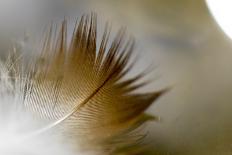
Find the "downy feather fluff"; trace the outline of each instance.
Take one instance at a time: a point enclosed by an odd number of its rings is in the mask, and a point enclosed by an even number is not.
[[[120,29],[111,44],[109,44],[110,28],[109,24],[106,24],[104,33],[101,39],[99,47],[97,49],[97,21],[95,13],[90,16],[82,16],[79,22],[74,29],[71,41],[67,41],[67,24],[66,20],[63,21],[60,32],[57,34],[52,27],[46,36],[41,54],[28,66],[24,65],[20,57],[16,53],[10,54],[8,59],[0,63],[1,67],[0,74],[0,154],[9,155],[52,155],[80,155],[133,155],[150,153],[142,143],[143,136],[138,128],[145,122],[155,118],[144,112],[164,91],[159,91],[147,93],[139,93],[135,91],[147,83],[137,84],[137,81],[143,77],[143,73],[131,78],[124,78],[133,66],[128,63],[134,47],[134,40],[129,38],[126,42],[124,29]]]

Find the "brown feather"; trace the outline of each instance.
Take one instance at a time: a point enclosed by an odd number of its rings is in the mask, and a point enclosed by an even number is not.
[[[110,31],[107,23],[105,31],[101,39],[101,43],[99,49],[97,49],[97,21],[95,13],[90,16],[82,16],[79,23],[75,28],[73,34],[70,44],[67,43],[67,23],[65,19],[58,37],[54,37],[51,29],[45,41],[43,51],[41,55],[37,60],[36,66],[33,67],[35,70],[31,76],[30,91],[27,91],[25,97],[25,105],[38,116],[49,121],[49,123],[39,131],[44,131],[55,128],[59,128],[66,136],[71,136],[73,141],[83,145],[83,148],[99,147],[107,152],[113,152],[122,146],[130,144],[131,145],[135,144],[139,138],[129,136],[132,131],[151,118],[143,112],[165,91],[160,91],[148,93],[135,93],[134,91],[144,85],[135,84],[138,80],[142,78],[143,74],[133,78],[125,79],[125,75],[130,71],[131,67],[128,63],[131,55],[134,49],[134,39],[129,39],[124,45],[125,39],[125,29],[120,30],[108,48]]]

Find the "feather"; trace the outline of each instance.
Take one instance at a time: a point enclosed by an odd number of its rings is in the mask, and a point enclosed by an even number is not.
[[[41,54],[35,59],[33,63],[23,69],[22,65],[12,58],[10,60],[11,68],[1,69],[1,71],[8,74],[12,78],[5,83],[3,74],[1,74],[1,82],[5,84],[0,86],[4,89],[2,95],[11,94],[6,90],[9,89],[15,93],[13,99],[17,96],[20,100],[16,105],[25,116],[30,118],[28,122],[40,122],[29,129],[22,133],[34,139],[40,135],[56,135],[62,138],[65,143],[69,143],[73,147],[75,151],[90,154],[104,154],[108,155],[119,154],[144,154],[144,147],[140,147],[140,143],[144,136],[140,134],[139,127],[148,120],[154,119],[154,117],[145,113],[146,109],[165,92],[165,90],[146,93],[139,93],[135,91],[147,83],[136,84],[146,73],[142,73],[132,78],[125,78],[132,66],[129,61],[134,49],[134,39],[130,39],[126,40],[125,29],[121,28],[110,45],[109,43],[110,31],[110,25],[106,23],[105,30],[98,49],[97,40],[97,19],[96,14],[92,13],[91,15],[83,15],[75,27],[73,33],[70,43],[67,38],[67,20],[63,21],[60,32],[57,36],[54,31],[52,25],[45,39]]]

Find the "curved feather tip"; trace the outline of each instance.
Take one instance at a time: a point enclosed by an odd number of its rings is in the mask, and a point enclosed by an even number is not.
[[[135,83],[144,76],[140,75],[130,78],[125,78],[131,67],[129,60],[134,48],[134,39],[125,40],[125,29],[120,29],[112,43],[109,43],[110,29],[109,24],[106,24],[105,29],[99,45],[97,45],[97,21],[95,13],[90,16],[82,16],[79,22],[74,29],[71,41],[67,41],[67,23],[64,19],[59,34],[53,31],[52,25],[48,34],[45,39],[43,48],[41,54],[28,66],[23,65],[23,62],[17,59],[17,54],[11,54],[7,60],[1,63],[0,78],[0,154],[11,155],[24,155],[27,153],[31,155],[48,155],[52,154],[61,155],[83,154],[92,155],[129,155],[150,153],[145,146],[140,143],[143,139],[139,127],[145,122],[155,118],[144,112],[155,100],[163,94],[163,91],[144,93],[136,93],[135,91],[144,85]]]

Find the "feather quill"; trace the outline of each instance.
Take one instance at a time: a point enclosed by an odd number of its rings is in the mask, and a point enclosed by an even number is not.
[[[164,91],[159,91],[147,93],[136,93],[136,90],[145,85],[145,83],[137,84],[135,83],[144,76],[144,72],[132,78],[125,79],[125,75],[130,71],[132,65],[129,64],[130,57],[134,49],[134,39],[125,40],[125,29],[120,29],[111,44],[109,44],[110,30],[109,24],[106,24],[99,48],[97,48],[97,19],[96,14],[92,13],[91,15],[84,15],[76,25],[70,43],[67,40],[67,20],[63,21],[59,34],[54,33],[52,26],[45,39],[41,55],[37,57],[33,64],[23,70],[14,58],[9,58],[10,68],[7,62],[1,70],[1,96],[11,95],[14,100],[17,96],[19,100],[15,103],[14,107],[19,107],[19,112],[23,112],[23,116],[29,117],[29,122],[39,122],[29,130],[24,131],[22,134],[35,139],[40,135],[49,135],[53,134],[63,138],[66,143],[71,143],[75,151],[95,155],[101,154],[112,155],[145,154],[145,147],[138,145],[143,138],[138,131],[139,127],[145,122],[154,118],[154,117],[144,112],[148,107],[164,93]],[[9,77],[5,82],[4,75],[5,73]],[[3,103],[0,107],[4,108]]]

